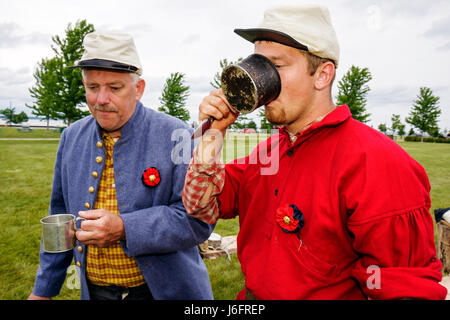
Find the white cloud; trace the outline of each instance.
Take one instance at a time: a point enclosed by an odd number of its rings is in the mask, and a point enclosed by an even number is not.
[[[36,45],[44,45],[48,43],[50,36],[46,34],[38,32],[27,32],[20,27],[17,23],[9,22],[0,23],[0,48],[14,48],[19,47],[23,45],[27,45],[31,44]]]
[[[80,0],[73,2],[53,0],[28,1],[24,0],[7,1],[0,0],[0,106],[9,105],[10,100],[19,108],[30,101],[28,89],[33,83],[32,75],[39,60],[54,55],[50,47],[52,35],[63,35],[67,25],[84,18],[98,29],[118,29],[133,34],[143,65],[147,88],[142,101],[153,108],[158,108],[160,92],[166,78],[173,72],[186,73],[186,82],[191,87],[188,105],[193,120],[197,117],[197,108],[202,99],[212,88],[209,84],[218,70],[220,59],[226,58],[232,60],[249,55],[253,50],[253,46],[233,33],[234,28],[254,27],[260,22],[267,7],[282,3],[289,4],[308,3],[312,1],[288,0],[283,1],[263,0],[230,0],[226,1],[200,0],[185,1],[181,0],[131,0],[127,1],[113,0]],[[323,0],[318,2],[328,6],[340,41],[341,53],[341,64],[337,76],[338,81],[352,64],[362,67],[368,67],[373,76],[368,105],[374,127],[385,118],[389,120],[393,111],[401,114],[403,118],[408,114],[411,102],[421,86],[428,86],[441,96],[441,127],[450,129],[450,79],[446,73],[450,68],[448,53],[450,46],[448,16],[450,5],[449,0],[395,0]]]

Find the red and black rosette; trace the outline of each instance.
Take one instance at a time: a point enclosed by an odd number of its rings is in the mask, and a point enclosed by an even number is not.
[[[160,182],[160,176],[159,172],[156,168],[152,167],[148,168],[147,168],[142,175],[142,181],[145,186],[149,187],[153,187],[157,186]]]
[[[304,220],[302,212],[293,204],[289,205],[287,204],[278,208],[276,212],[276,220],[282,230],[289,233],[293,233],[298,232],[302,228],[304,224]]]

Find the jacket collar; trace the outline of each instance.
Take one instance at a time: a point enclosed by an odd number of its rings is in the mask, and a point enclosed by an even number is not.
[[[139,122],[143,121],[143,112],[144,112],[142,103],[139,100],[136,104],[135,110],[133,115],[132,116],[122,128],[121,131],[121,139],[126,138],[130,135],[131,135],[138,125]]]

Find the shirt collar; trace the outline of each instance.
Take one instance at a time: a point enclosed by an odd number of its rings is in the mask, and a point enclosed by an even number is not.
[[[290,140],[292,144],[296,141],[298,137],[306,134],[320,128],[327,126],[331,126],[340,124],[346,120],[351,117],[351,113],[347,105],[343,105],[337,107],[330,112],[317,118],[309,124],[300,130],[298,133],[294,134],[289,133],[284,126],[280,128],[280,133],[285,136]]]
[[[110,146],[114,145],[116,142],[120,140],[120,134],[116,137],[112,138],[106,131],[102,131],[102,137],[106,145],[107,143]]]

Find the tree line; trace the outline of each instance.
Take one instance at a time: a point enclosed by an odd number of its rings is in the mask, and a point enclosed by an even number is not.
[[[80,68],[68,68],[82,57],[83,49],[82,43],[86,34],[93,32],[95,28],[85,20],[80,20],[73,25],[69,23],[65,31],[65,37],[56,36],[52,37],[52,49],[55,54],[53,58],[43,58],[38,64],[34,74],[35,84],[28,90],[35,103],[26,106],[31,109],[33,115],[45,118],[48,124],[50,119],[63,121],[68,126],[73,122],[90,114],[85,105],[85,97]],[[373,79],[369,69],[352,65],[347,72],[338,83],[338,93],[336,97],[336,105],[348,105],[354,119],[366,123],[370,121],[371,114],[367,112],[367,99],[370,88],[367,83]],[[427,87],[422,87],[419,92],[405,121],[412,126],[409,135],[414,134],[413,127],[422,135],[426,132],[432,136],[439,136],[438,118],[441,112],[439,105],[440,98],[434,95],[431,89]],[[174,72],[167,78],[161,93],[159,111],[169,114],[186,122],[190,121],[190,115],[186,105],[189,94],[189,87],[185,82],[185,73]],[[385,133],[389,130],[396,134],[401,136],[405,135],[405,124],[401,123],[400,115],[393,114],[391,120],[393,125],[389,128],[383,123],[378,126],[378,130]],[[8,122],[18,123],[28,121],[26,113],[15,114],[15,109],[10,107],[0,111]],[[225,67],[243,60],[240,58],[235,61],[224,59],[219,61],[219,68],[210,84],[214,88],[221,88],[220,74]],[[257,128],[256,122],[245,115],[240,115],[232,127],[236,129],[249,128]],[[261,129],[272,130],[273,126],[266,120],[263,109],[259,109],[257,116]]]

